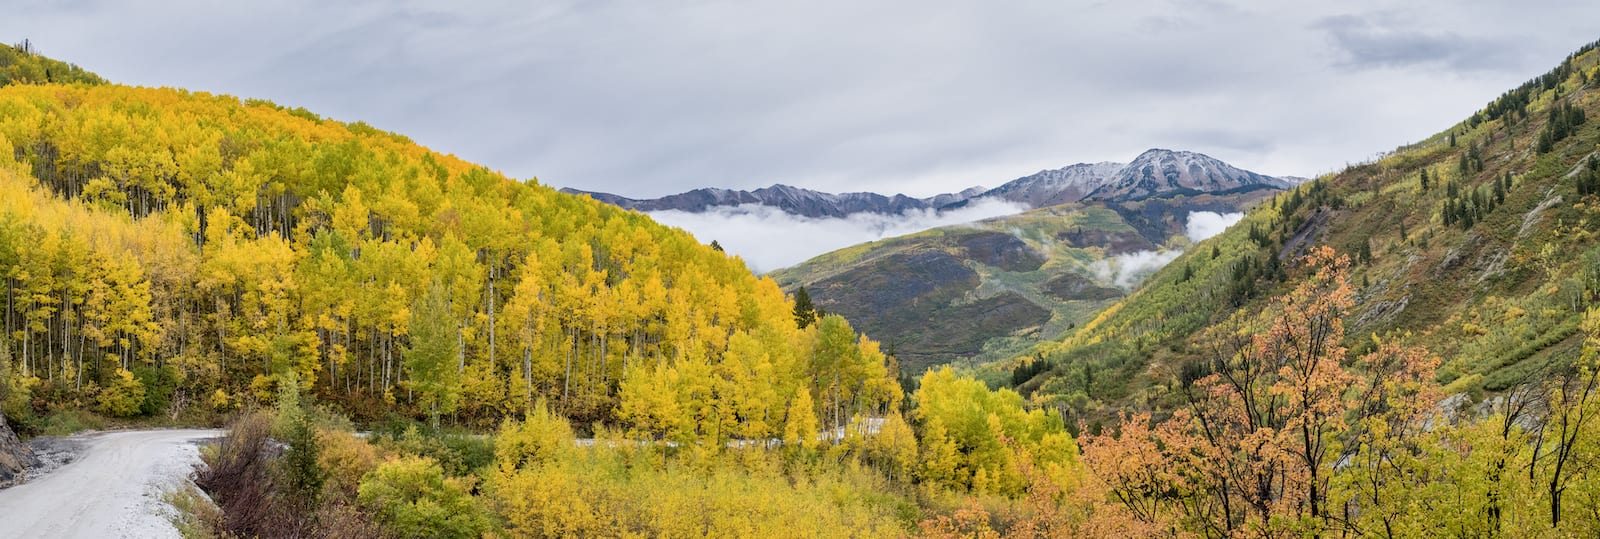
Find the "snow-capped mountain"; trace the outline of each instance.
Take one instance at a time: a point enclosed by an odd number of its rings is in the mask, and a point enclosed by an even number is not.
[[[671,210],[700,213],[712,208],[756,204],[779,208],[788,213],[808,217],[841,217],[855,213],[900,214],[910,210],[939,210],[955,208],[980,199],[999,199],[1019,203],[1029,208],[1039,208],[1086,200],[1128,201],[1170,194],[1228,192],[1259,189],[1285,189],[1302,183],[1303,179],[1272,177],[1241,169],[1200,153],[1151,148],[1127,164],[1109,162],[1076,164],[1057,169],[1045,170],[1009,181],[994,189],[973,188],[919,199],[900,194],[889,196],[868,192],[833,194],[779,184],[750,191],[704,188],[653,199],[633,199],[612,194],[569,189],[563,192],[589,195],[598,200],[625,208],[648,212]]]
[[[1120,163],[1102,162],[1092,164],[1082,163],[1051,170],[1045,170],[1007,182],[974,198],[997,198],[1025,204],[1032,209],[1079,201],[1108,181],[1125,166]]]
[[[1240,169],[1211,157],[1194,152],[1151,149],[1138,156],[1134,161],[1123,167],[1107,182],[1088,194],[1085,198],[1104,200],[1135,200],[1163,194],[1189,192],[1207,192],[1214,193],[1265,188],[1286,189],[1295,185],[1289,181]]]
[[[809,217],[840,217],[857,213],[900,214],[910,210],[938,209],[963,202],[985,191],[980,187],[973,187],[957,193],[946,193],[924,198],[915,198],[900,194],[889,196],[867,192],[833,194],[780,184],[748,191],[711,188],[704,188],[654,199],[634,199],[606,193],[589,192],[573,189],[562,189],[563,192],[589,195],[597,200],[625,208],[646,212],[676,210],[694,213],[704,212],[711,208],[755,204],[779,208],[789,213]]]

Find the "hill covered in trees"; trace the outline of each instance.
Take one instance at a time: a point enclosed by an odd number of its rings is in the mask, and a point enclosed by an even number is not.
[[[498,529],[517,536],[720,533],[898,536],[957,506],[966,492],[981,492],[1002,506],[1020,499],[1037,473],[1068,479],[1079,470],[1076,446],[1055,414],[1022,408],[1022,397],[946,372],[930,374],[914,398],[902,394],[894,360],[837,314],[798,324],[791,301],[772,280],[755,276],[740,260],[635,213],[507,177],[361,123],[345,123],[263,101],[185,91],[104,84],[86,73],[81,81],[15,79],[0,89],[0,268],[5,298],[0,346],[0,413],[26,433],[54,428],[84,413],[146,421],[234,424],[199,481],[223,512],[190,515],[215,532],[270,536],[475,536]],[[352,421],[378,432],[369,440],[351,436]],[[22,64],[58,65],[25,49]]]
[[[1057,343],[1041,346],[1040,352],[1063,367],[1034,381],[1042,396],[1081,395],[1115,409],[1127,404],[1159,402],[1182,376],[1183,365],[1207,353],[1205,330],[1230,319],[1266,308],[1270,297],[1292,288],[1299,280],[1289,272],[1295,258],[1317,244],[1331,246],[1355,258],[1350,273],[1355,292],[1348,346],[1370,349],[1370,335],[1406,334],[1448,358],[1437,378],[1455,393],[1500,392],[1537,377],[1538,373],[1574,355],[1582,338],[1577,326],[1600,288],[1600,245],[1594,192],[1600,123],[1583,120],[1600,111],[1600,92],[1595,91],[1596,52],[1588,46],[1554,70],[1506,94],[1458,125],[1371,163],[1357,165],[1278,195],[1247,214],[1242,222],[1173,261],[1137,291]]]
[[[1013,362],[1017,386],[1036,406],[1053,407],[1080,421],[1086,463],[1119,504],[1158,534],[1220,536],[1354,535],[1361,536],[1587,536],[1600,528],[1592,509],[1600,495],[1600,425],[1594,417],[1600,406],[1600,200],[1600,125],[1591,119],[1600,109],[1600,51],[1591,43],[1544,75],[1506,93],[1465,121],[1417,144],[1300,186],[1256,207],[1240,223],[1175,260],[1136,291],[1062,339],[1036,350],[1046,363]]]
[[[805,330],[795,327],[788,300],[772,281],[755,277],[742,263],[640,215],[522,181],[417,146],[404,137],[264,102],[176,90],[100,85],[11,84],[0,90],[0,264],[5,277],[4,352],[15,373],[7,413],[22,421],[56,407],[89,407],[114,417],[200,408],[223,411],[269,399],[288,379],[359,417],[429,415],[487,427],[544,399],[581,425],[623,422],[679,438],[714,428],[717,436],[768,437],[780,431],[789,403],[809,391],[824,429],[860,414],[882,414],[900,400],[889,360],[840,321]],[[662,414],[663,405],[692,410],[689,423]]]

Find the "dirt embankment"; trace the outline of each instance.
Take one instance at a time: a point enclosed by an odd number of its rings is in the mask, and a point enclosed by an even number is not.
[[[21,481],[26,470],[33,465],[36,461],[28,446],[22,443],[18,437],[9,427],[4,417],[0,414],[0,489]]]

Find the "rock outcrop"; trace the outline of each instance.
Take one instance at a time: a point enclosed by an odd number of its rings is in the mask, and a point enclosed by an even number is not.
[[[34,457],[29,449],[9,427],[3,415],[0,415],[0,488],[8,487],[20,481],[23,472],[34,464]]]

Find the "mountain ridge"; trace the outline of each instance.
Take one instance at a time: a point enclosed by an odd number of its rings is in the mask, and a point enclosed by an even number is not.
[[[751,190],[703,188],[652,199],[636,199],[609,193],[563,188],[562,192],[589,196],[602,202],[643,212],[666,211],[705,212],[717,208],[754,204],[777,207],[789,213],[814,218],[838,218],[857,213],[900,214],[910,211],[942,211],[960,208],[980,200],[1001,200],[1022,204],[1028,210],[1093,199],[1135,200],[1164,193],[1185,192],[1194,193],[1268,188],[1281,189],[1298,184],[1299,178],[1269,176],[1242,169],[1199,152],[1151,148],[1126,164],[1113,162],[1079,163],[1015,178],[989,190],[975,186],[961,191],[917,198],[902,194],[886,195],[871,192],[829,193],[782,184]]]

